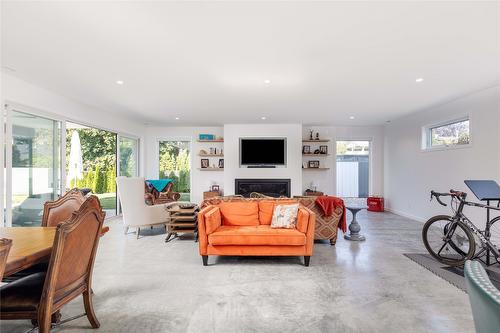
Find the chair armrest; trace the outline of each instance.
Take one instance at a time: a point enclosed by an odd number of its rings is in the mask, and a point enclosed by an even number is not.
[[[299,207],[297,228],[300,232],[302,230],[299,228],[305,228],[306,240],[306,255],[311,256],[313,252],[314,244],[314,238],[316,219],[316,214],[311,210],[304,206]],[[300,225],[299,222],[299,213],[302,216],[300,220]],[[307,219],[307,224],[305,223]]]
[[[198,235],[199,251],[200,255],[207,255],[208,239],[206,220],[206,215],[213,210],[218,209],[217,205],[216,207],[211,205],[204,208],[198,213]]]
[[[167,210],[167,205],[162,204],[160,205],[156,205],[148,206],[146,207],[147,217],[145,217],[145,221],[148,221],[148,223],[144,223],[147,225],[151,224],[157,224],[165,222],[166,224],[169,220],[170,214]]]
[[[307,233],[308,226],[310,215],[309,211],[304,207],[300,205],[297,214],[297,225],[296,229],[304,234]]]

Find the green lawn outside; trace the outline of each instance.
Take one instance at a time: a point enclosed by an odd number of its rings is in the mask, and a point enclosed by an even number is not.
[[[102,209],[115,209],[116,207],[116,193],[104,193],[100,194],[96,194],[96,195],[99,199],[102,207],[104,208]]]

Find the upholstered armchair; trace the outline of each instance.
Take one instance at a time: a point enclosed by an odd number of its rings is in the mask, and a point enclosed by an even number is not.
[[[464,274],[466,282],[468,295],[470,300],[475,327],[477,333],[498,332],[500,325],[500,291],[491,282],[486,272],[479,261],[466,261],[464,268]]]
[[[158,225],[165,225],[169,220],[170,215],[166,208],[170,205],[175,203],[155,205],[147,205],[144,200],[144,185],[145,179],[137,177],[117,177],[116,182],[123,215],[123,221],[126,234],[130,227],[136,228],[137,232],[137,238],[139,238],[140,228]]]

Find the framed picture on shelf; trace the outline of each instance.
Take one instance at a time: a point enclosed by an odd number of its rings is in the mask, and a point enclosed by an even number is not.
[[[219,185],[212,185],[211,187],[211,191],[218,192],[220,191],[220,189]]]
[[[308,161],[308,168],[319,168],[320,166],[320,161],[318,160],[310,160],[312,161]]]
[[[201,168],[209,168],[209,159],[201,159]]]
[[[328,146],[326,145],[323,145],[319,146],[320,155],[321,154],[328,154]]]
[[[222,169],[224,168],[224,159],[219,159],[218,167]]]
[[[311,152],[311,147],[308,145],[304,145],[302,151],[303,154],[310,154]]]

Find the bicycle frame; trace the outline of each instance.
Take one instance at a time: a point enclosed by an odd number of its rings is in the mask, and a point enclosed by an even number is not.
[[[464,223],[479,239],[483,245],[486,245],[493,254],[496,259],[500,262],[500,251],[491,243],[489,239],[489,235],[485,236],[481,230],[468,218],[462,212],[465,205],[469,206],[478,207],[500,211],[500,208],[492,206],[471,202],[466,201],[461,198],[457,198],[460,203],[458,208],[453,218],[454,221],[460,221]],[[488,232],[489,228],[487,225],[485,232]],[[482,253],[483,251],[479,252]]]

